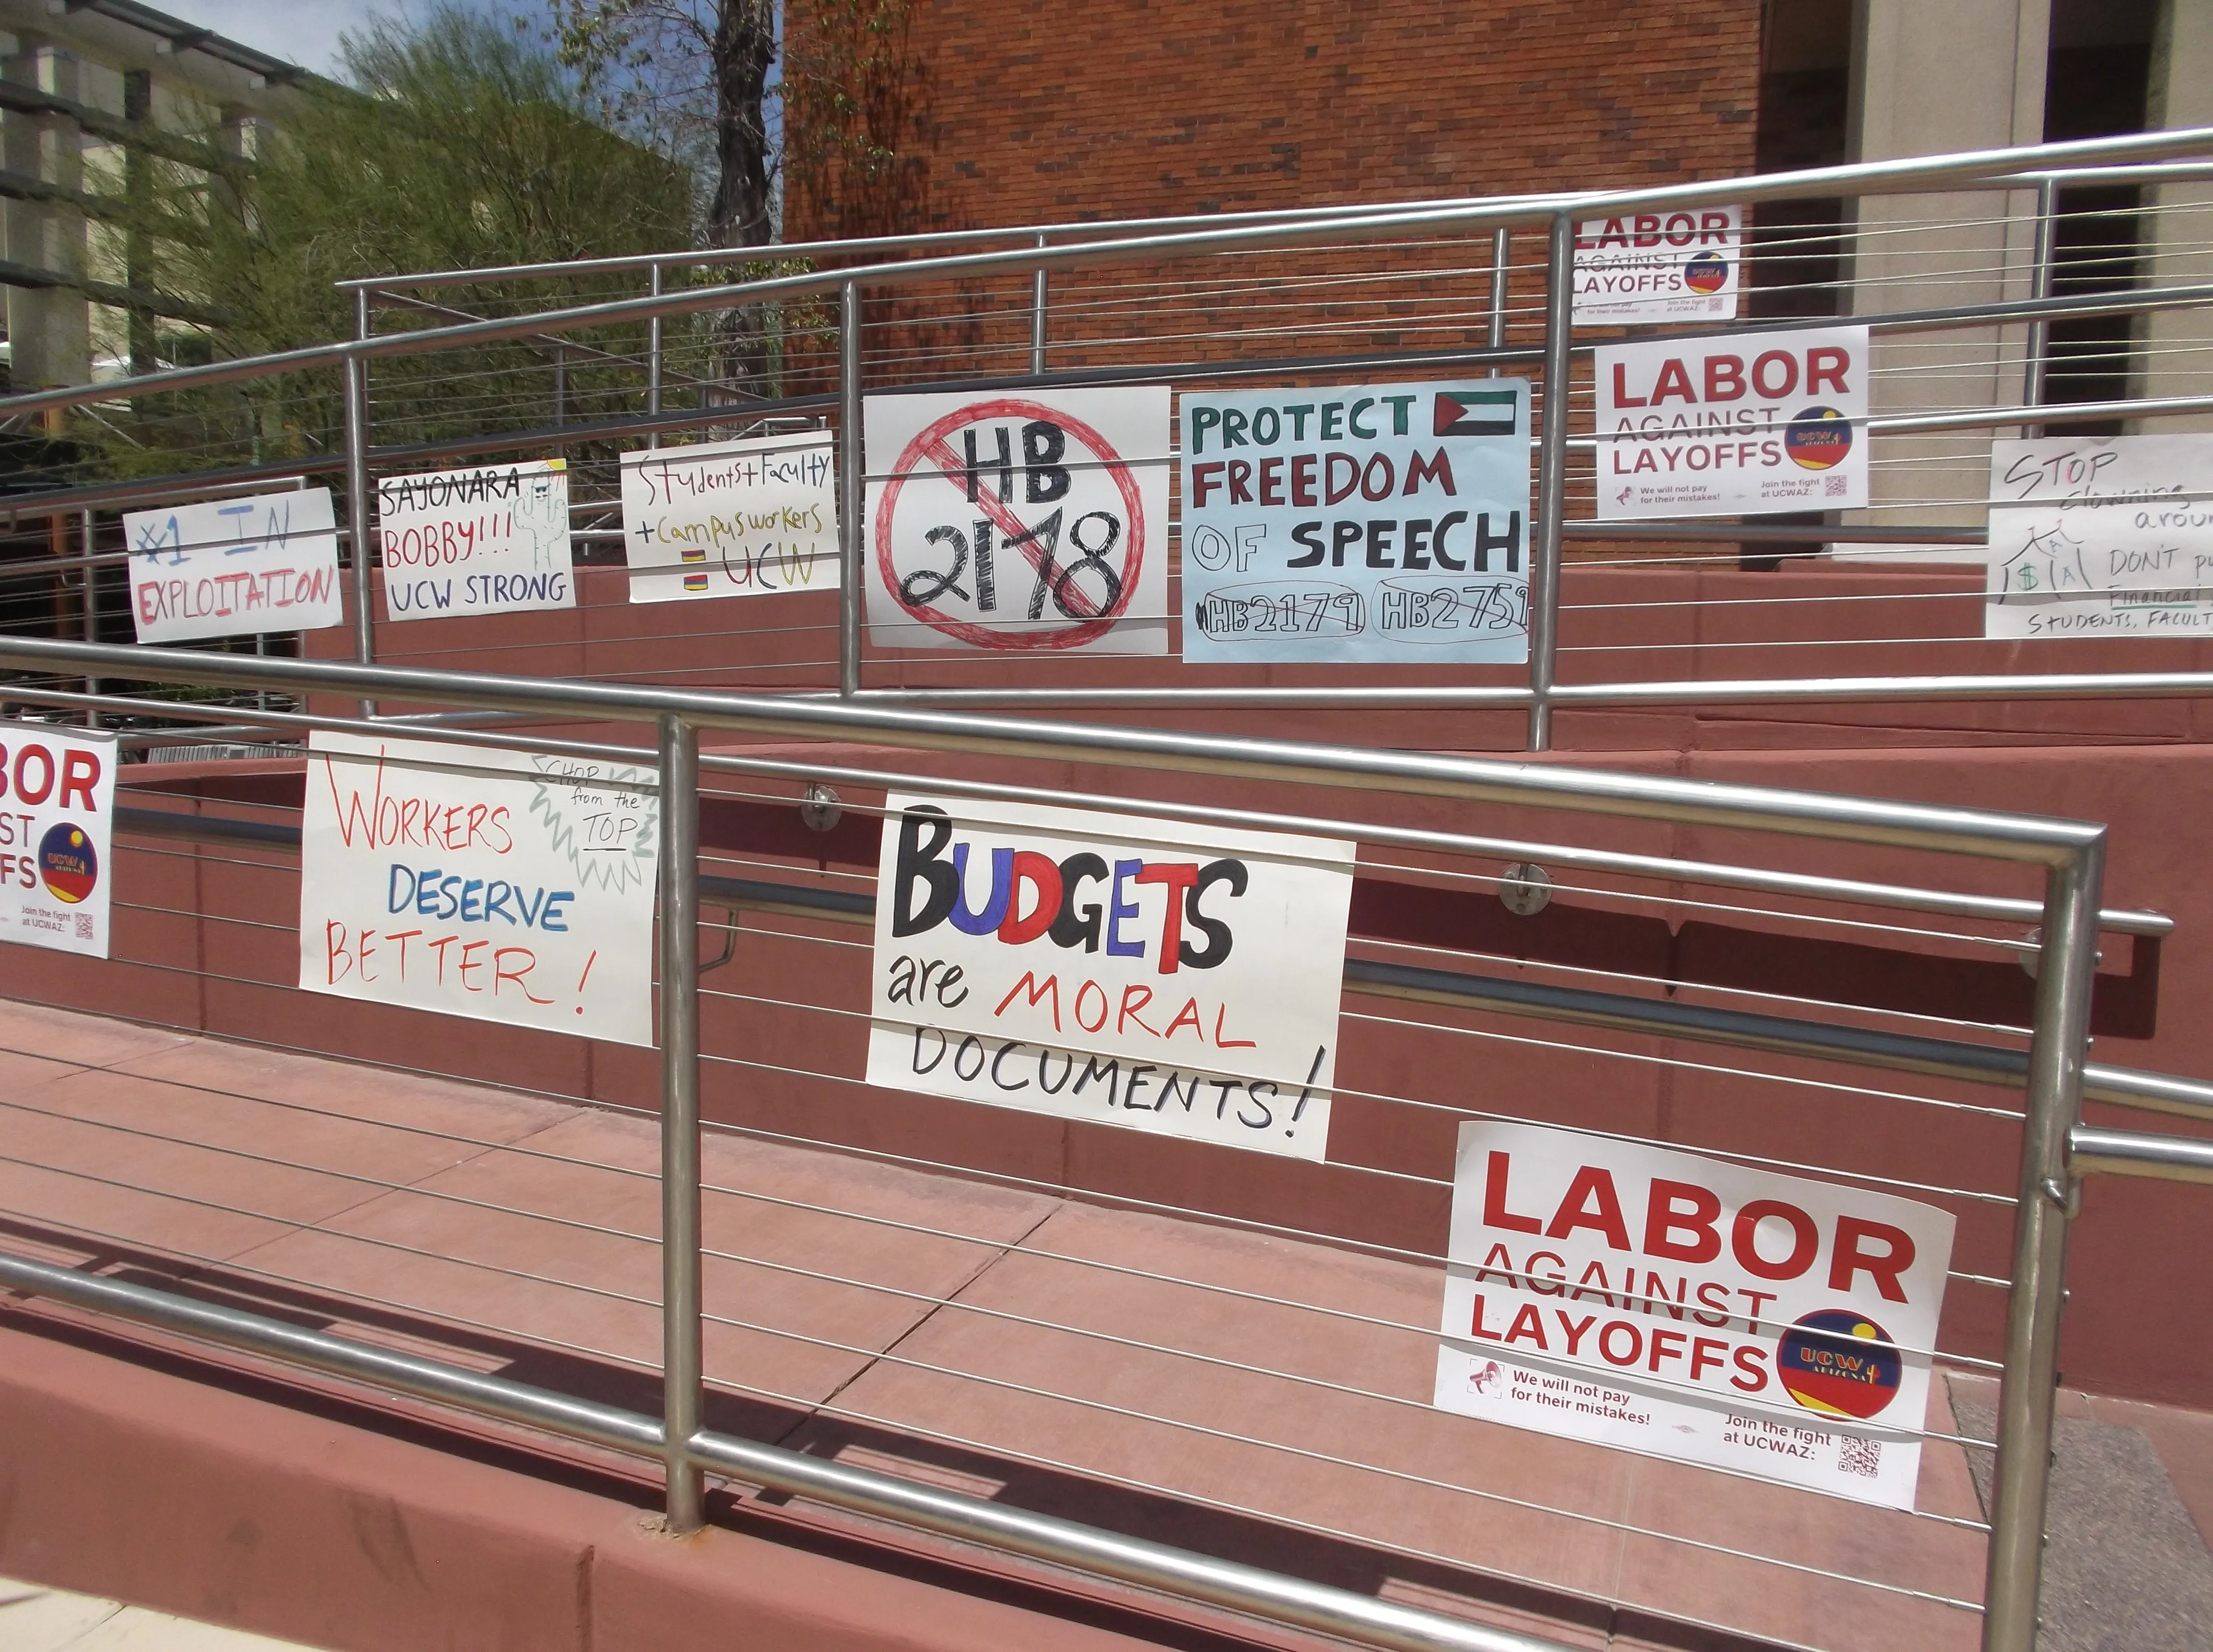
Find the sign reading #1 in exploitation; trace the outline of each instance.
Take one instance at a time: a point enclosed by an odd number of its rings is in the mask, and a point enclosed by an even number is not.
[[[376,484],[379,542],[388,620],[573,608],[576,603],[570,524],[569,480],[564,458],[483,467],[382,478]]]
[[[1343,965],[1355,851],[1346,842],[1064,809],[894,796],[888,797],[879,873],[867,1080],[872,1084],[1320,1161],[1326,1156]]]
[[[639,1045],[652,1045],[652,942],[659,834],[656,780],[652,768],[449,743],[363,737],[317,730],[311,737],[303,819],[299,984],[302,990]]]
[[[1574,245],[1573,321],[1575,325],[1734,319],[1739,306],[1743,209],[1731,206],[1636,214],[1578,223]]]
[[[1435,1404],[1444,1409],[1549,1434],[1637,1450],[1898,1509],[1913,1507],[1934,1344],[1955,1225],[1950,1213],[1900,1198],[1568,1130],[1497,1121],[1460,1125]]]
[[[1859,326],[1606,344],[1596,347],[1596,506],[1601,520],[1860,508],[1868,502],[1869,331]]]
[[[1346,388],[1186,394],[1182,401],[1184,658],[1193,662],[1368,661],[1516,663],[1527,659],[1530,464],[1528,384],[1499,378],[1467,386],[1410,383]]]
[[[832,438],[826,432],[805,433],[631,451],[622,455],[619,482],[631,602],[655,602],[838,588],[839,567]]]
[[[156,643],[338,626],[344,621],[332,493],[319,487],[166,508],[124,515],[136,640]]]
[[[1123,387],[988,396],[905,394],[869,397],[863,418],[869,470],[867,610],[872,642],[880,647],[1157,655],[1167,652],[1167,477],[1171,393],[1164,387]]]
[[[41,723],[0,720],[0,940],[102,958],[109,956],[110,846],[117,747],[114,736],[67,730]]]

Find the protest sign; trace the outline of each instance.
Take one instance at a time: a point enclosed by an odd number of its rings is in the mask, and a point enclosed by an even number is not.
[[[1574,325],[1733,319],[1738,312],[1743,209],[1733,206],[1643,213],[1578,223],[1574,245],[1573,320]]]
[[[1460,1125],[1435,1404],[1444,1409],[1549,1434],[1637,1450],[1898,1509],[1913,1506],[1930,1364],[1955,1224],[1948,1212],[1895,1197],[1574,1131],[1484,1120]]]
[[[838,589],[839,569],[832,439],[826,431],[631,451],[620,458],[620,494],[632,603]]]
[[[1158,655],[1167,651],[1167,485],[1170,393],[1165,387],[1126,387],[988,396],[924,394],[869,396],[864,408],[865,450],[869,457],[867,600],[871,641],[881,647]]]
[[[109,956],[110,852],[117,747],[114,736],[65,729],[43,723],[0,720],[0,940],[104,959]]]
[[[2187,637],[2213,633],[2213,435],[2058,437],[1992,442],[1985,635],[1992,637]]]
[[[1527,382],[1500,378],[1463,384],[1404,383],[1363,387],[1184,395],[1181,408],[1184,658],[1194,662],[1327,661],[1518,663],[1527,659],[1530,448]]]
[[[381,478],[376,483],[380,558],[382,565],[387,620],[570,608],[576,607],[565,459]]]
[[[317,488],[168,507],[123,515],[137,641],[157,643],[337,626],[344,622],[332,493]]]
[[[653,768],[442,742],[364,737],[316,730],[311,737],[302,826],[299,987],[308,991],[639,1045],[655,1043],[651,1009],[658,803]]]
[[[1606,344],[1595,347],[1598,517],[1606,520],[1857,508],[1867,504],[1868,328],[1848,327]]]
[[[1319,1161],[1326,1156],[1344,954],[1355,850],[1351,843],[1088,812],[891,795],[879,865],[867,1079],[869,1083]]]

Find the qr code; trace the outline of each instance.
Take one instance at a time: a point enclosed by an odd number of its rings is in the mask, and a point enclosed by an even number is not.
[[[89,941],[95,939],[95,930],[92,914],[81,912],[74,915],[75,934],[76,940]]]
[[[1846,479],[1844,476],[1832,475],[1824,479],[1824,487],[1826,497],[1844,497],[1847,493]]]
[[[1838,1467],[1841,1472],[1872,1478],[1879,1477],[1881,1442],[1846,1435],[1840,1437]]]

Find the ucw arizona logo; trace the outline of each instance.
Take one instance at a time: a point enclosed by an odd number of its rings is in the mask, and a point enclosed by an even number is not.
[[[1217,967],[1231,955],[1235,937],[1219,904],[1244,895],[1249,881],[1246,863],[1231,857],[1205,862],[1106,858],[1086,850],[1058,862],[1038,851],[1006,847],[991,848],[989,893],[980,907],[970,905],[972,841],[954,841],[954,822],[942,810],[922,805],[905,811],[900,820],[892,899],[892,935],[897,939],[925,934],[949,922],[962,935],[996,936],[1005,945],[1023,945],[1047,936],[1059,948],[1119,957],[1153,958],[1160,974]],[[1137,889],[1159,887],[1166,895],[1157,925],[1142,925]],[[1219,884],[1211,915],[1201,905]],[[1082,899],[1095,884],[1099,899]]]

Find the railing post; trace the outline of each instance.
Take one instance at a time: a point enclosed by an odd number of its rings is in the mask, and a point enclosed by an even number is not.
[[[357,662],[366,666],[375,662],[371,567],[373,558],[367,454],[369,436],[368,372],[366,358],[357,351],[349,351],[344,358],[344,399],[346,499],[352,592],[355,602],[354,634]],[[369,337],[369,291],[363,288],[356,291],[357,340]],[[363,717],[376,716],[376,702],[365,698],[358,703]]]
[[[663,320],[658,313],[649,320],[647,410],[649,418],[659,415],[662,409],[662,373]],[[657,299],[663,291],[663,275],[661,265],[656,262],[650,268],[649,294]],[[647,432],[648,449],[657,449],[661,440],[658,430],[654,428]]]
[[[698,909],[698,729],[674,715],[662,715],[659,725],[660,875],[659,905],[661,993],[663,1368],[667,1525],[677,1535],[695,1532],[704,1522],[704,1474],[689,1459],[686,1444],[701,1426],[703,1370],[700,1267],[700,1147],[697,933]]]
[[[81,586],[82,601],[81,630],[83,642],[98,643],[97,602],[97,568],[93,559],[95,554],[95,533],[94,513],[88,509],[81,513],[81,553],[83,562]],[[102,679],[88,675],[85,680],[86,694],[96,697],[102,692]],[[96,729],[101,727],[99,708],[88,707],[85,715],[87,727]]]
[[[1540,442],[1537,533],[1533,539],[1529,577],[1529,684],[1532,694],[1526,747],[1532,752],[1551,749],[1552,695],[1557,653],[1559,576],[1564,538],[1564,510],[1569,414],[1574,222],[1570,215],[1557,214],[1552,222],[1547,277],[1543,418]]]
[[[1041,264],[1033,272],[1032,288],[1031,375],[1039,376],[1045,374],[1048,324],[1048,273]],[[1037,249],[1042,250],[1049,246],[1049,237],[1040,234],[1036,240]]]
[[[2030,1052],[2003,1379],[1999,1397],[1983,1643],[1984,1652],[2032,1652],[2037,1639],[2039,1596],[2055,1405],[2067,1230],[2076,1197],[2067,1163],[2068,1135],[2079,1119],[2106,842],[2101,834],[2047,873],[2033,1038]]]
[[[838,692],[841,697],[855,696],[860,689],[862,587],[865,534],[863,517],[865,501],[863,433],[861,291],[857,283],[848,279],[840,288],[838,486],[838,500],[840,558],[838,650]]]
[[[2033,246],[2031,300],[2039,302],[2051,297],[2056,247],[2057,180],[2047,176],[2039,181],[2037,192],[2037,218]],[[2040,316],[2030,321],[2024,367],[2023,405],[2045,405],[2050,342],[2050,323]],[[2024,436],[2041,436],[2042,425],[2024,427]]]
[[[1509,271],[1510,228],[1502,225],[1494,231],[1490,299],[1489,347],[1495,350],[1503,347],[1506,336],[1506,314]],[[1489,370],[1490,377],[1501,376],[1502,368],[1495,362]]]
[[[566,423],[567,384],[567,355],[565,348],[557,345],[553,352],[552,370],[552,424],[558,428]]]

